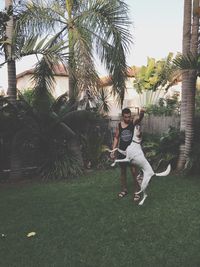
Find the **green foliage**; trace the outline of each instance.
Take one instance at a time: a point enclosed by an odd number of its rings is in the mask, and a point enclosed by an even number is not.
[[[105,147],[110,145],[109,142],[111,142],[109,134],[110,134],[109,129],[108,122],[105,118],[100,117],[97,122],[89,127],[88,132],[84,135],[82,135],[82,148],[84,159],[86,166],[86,167],[99,168],[106,168],[112,163],[110,162],[108,153],[105,153],[104,149]]]
[[[138,93],[142,93],[143,91],[148,90],[155,91],[161,87],[161,88],[166,90],[171,86],[172,86],[175,81],[175,78],[174,73],[175,69],[173,67],[172,62],[173,54],[169,52],[168,58],[157,61],[153,58],[148,58],[147,65],[148,66],[142,66],[141,68],[136,75],[134,83],[134,87],[135,87]]]
[[[12,150],[10,156],[16,156],[18,164],[17,171],[26,167],[38,166],[36,175],[45,180],[52,179],[59,179],[77,177],[83,173],[83,162],[82,155],[79,143],[79,135],[85,136],[85,142],[82,143],[82,150],[85,162],[91,162],[93,167],[97,167],[102,155],[102,146],[105,141],[105,135],[108,130],[107,124],[101,129],[103,118],[99,117],[93,112],[81,110],[79,111],[70,109],[70,104],[67,109],[68,102],[62,101],[60,96],[59,101],[55,101],[50,105],[43,105],[45,98],[45,94],[42,95],[39,108],[33,105],[37,95],[30,91],[25,91],[26,102],[23,95],[19,94],[19,99],[13,107],[10,102],[3,98],[1,104],[3,108],[0,114],[0,125],[2,130],[12,141]]]
[[[192,54],[194,53],[189,52],[188,54],[183,56],[183,55],[179,53],[175,58],[173,61],[173,64],[176,66],[181,70],[196,70],[199,76],[200,70],[200,58],[198,54],[198,56],[194,55]]]
[[[31,89],[27,88],[29,89],[24,90],[22,94],[25,101],[29,104],[31,105],[29,106],[32,106],[34,101],[34,90],[30,88]]]
[[[174,127],[170,127],[167,132],[161,135],[162,136],[148,135],[144,135],[144,142],[143,146],[146,156],[151,163],[154,168],[155,171],[164,165],[165,166],[169,163],[171,163],[173,168],[175,168],[179,153],[179,148],[181,143],[184,142],[184,138],[183,133],[181,133],[176,129]]]
[[[152,114],[156,116],[163,116],[163,115],[167,116],[171,116],[174,114],[179,114],[180,110],[180,103],[178,100],[178,95],[174,94],[171,98],[160,98],[158,104],[152,104],[145,107],[146,109],[146,113],[148,114]]]
[[[45,154],[43,154],[42,163],[39,167],[38,171],[37,171],[40,176],[45,180],[56,180],[66,178],[73,178],[78,176],[82,174],[83,172],[83,167],[80,162],[77,158],[75,152],[71,149],[70,145],[69,140],[56,140],[52,140],[51,138],[50,142],[46,142],[45,147],[46,145]],[[45,146],[43,144],[43,146],[41,148]]]
[[[167,58],[156,61],[154,58],[148,58],[147,65],[148,66],[143,66],[137,71],[136,72],[135,79],[133,83],[134,87],[139,94],[144,98],[143,101],[142,105],[145,106],[155,104],[159,98],[161,93],[168,90],[168,89],[176,83],[177,79],[177,78],[180,74],[177,71],[175,65],[172,64],[173,54],[171,52],[167,57]]]
[[[22,97],[25,101],[26,102],[39,113],[44,113],[48,112],[52,105],[54,104],[55,100],[53,96],[47,91],[45,92],[41,91],[41,92],[34,88],[35,89],[27,89],[22,92],[18,91],[18,95],[21,95],[21,99]]]
[[[0,57],[4,52],[4,44],[6,43],[5,36],[6,24],[8,20],[9,22],[9,16],[11,13],[11,9],[10,9],[6,12],[0,11]],[[1,67],[1,63],[0,65]]]

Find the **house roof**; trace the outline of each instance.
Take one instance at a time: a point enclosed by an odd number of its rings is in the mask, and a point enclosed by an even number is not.
[[[62,65],[57,65],[53,66],[53,68],[55,76],[68,76],[68,72],[66,68]],[[27,75],[33,75],[34,73],[34,68],[32,69],[30,69],[20,73],[17,75],[17,79],[23,77]]]
[[[104,76],[106,77],[102,77],[101,80],[101,86],[111,86],[113,82],[112,81],[112,77],[110,76]],[[135,77],[136,73],[139,71],[139,67],[135,67],[135,66],[133,67],[129,67],[127,70],[127,77],[131,77],[129,78]]]
[[[56,65],[53,67],[54,69],[55,76],[68,76],[68,72],[66,68],[62,65]],[[113,84],[111,76],[100,77],[100,85],[103,86],[111,86]],[[127,69],[127,77],[135,77],[135,75],[139,69],[138,67],[131,67]],[[17,79],[21,78],[27,75],[33,75],[34,73],[34,68],[33,68],[20,73],[17,75]]]

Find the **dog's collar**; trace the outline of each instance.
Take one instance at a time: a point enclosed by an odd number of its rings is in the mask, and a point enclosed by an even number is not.
[[[133,140],[131,141],[138,144],[140,144],[142,142],[137,142]]]

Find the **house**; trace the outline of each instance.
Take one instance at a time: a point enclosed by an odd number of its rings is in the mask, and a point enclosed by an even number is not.
[[[146,105],[148,99],[152,98],[152,92],[146,92],[142,94],[138,94],[133,85],[135,75],[138,68],[129,68],[127,72],[126,91],[122,108],[129,107],[133,113],[138,113],[139,108]],[[56,98],[61,95],[68,91],[69,87],[68,86],[68,81],[69,77],[68,72],[64,66],[60,65],[56,65],[54,68],[55,76],[54,75],[55,83],[53,94]],[[119,117],[121,113],[121,107],[117,103],[116,98],[111,94],[112,90],[112,79],[108,76],[101,78],[101,84],[103,88],[105,88],[108,95],[109,105],[110,103],[110,109],[109,116],[114,119]],[[34,69],[30,69],[21,73],[17,75],[17,88],[23,92],[23,91],[34,87],[34,83],[32,77],[34,73]],[[153,98],[154,104],[161,97],[166,97],[171,96],[175,93],[180,95],[181,87],[179,81],[175,86],[171,87],[167,93],[167,94],[163,91],[158,92],[153,94]]]
[[[55,82],[54,89],[52,93],[56,98],[65,93],[69,90],[68,83],[68,72],[66,68],[62,65],[55,65],[54,67],[54,71],[55,75],[54,76]],[[30,69],[18,74],[17,77],[17,89],[18,89],[22,92],[28,89],[32,89],[34,87],[34,83],[33,79],[34,69]]]

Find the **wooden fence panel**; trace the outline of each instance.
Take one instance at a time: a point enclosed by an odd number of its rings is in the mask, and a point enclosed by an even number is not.
[[[174,127],[178,129],[180,124],[180,117],[178,116],[161,116],[145,115],[145,116],[142,121],[141,126],[142,124],[142,130],[144,133],[157,134],[161,134],[167,131],[170,126]],[[110,122],[110,127],[112,131],[113,134],[115,130],[115,129],[119,122],[119,119],[111,119]]]

